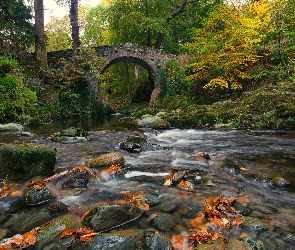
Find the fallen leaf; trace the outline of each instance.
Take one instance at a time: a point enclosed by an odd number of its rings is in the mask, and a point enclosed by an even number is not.
[[[239,237],[242,238],[248,237],[248,234],[244,232],[242,233],[241,233]]]
[[[115,174],[121,172],[121,167],[116,165],[111,165],[113,166],[110,166],[107,170],[108,173],[111,174]]]
[[[131,192],[126,192],[125,194],[125,198],[128,202],[133,204],[145,210],[149,210],[149,205],[146,203],[145,198],[145,192],[141,191],[138,191],[133,194],[129,193]]]
[[[5,197],[7,196],[11,188],[9,184],[4,184],[1,189],[0,196],[0,198]]]
[[[205,223],[205,218],[204,213],[199,213],[199,215],[195,218],[190,221],[190,226],[197,229],[198,227],[199,229],[201,225],[202,227]]]
[[[86,227],[82,227],[74,230],[70,229],[65,229],[60,237],[60,239],[63,239],[70,236],[74,236],[75,240],[77,241],[84,242],[88,242],[92,240],[95,236],[99,234],[98,232],[95,232],[91,229]]]
[[[250,202],[249,198],[249,194],[244,194],[240,196],[239,196],[236,198],[237,202],[242,203],[246,203]]]
[[[249,169],[244,167],[240,167],[240,170],[243,171],[249,170]]]

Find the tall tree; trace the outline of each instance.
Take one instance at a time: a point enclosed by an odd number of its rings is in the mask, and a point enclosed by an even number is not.
[[[73,51],[73,55],[77,55],[78,54],[78,50],[79,44],[80,43],[79,38],[80,34],[79,33],[78,16],[78,0],[71,0],[70,11],[70,21],[72,29],[72,33]]]
[[[19,48],[24,50],[34,43],[34,27],[30,21],[32,17],[30,8],[25,5],[23,0],[1,0],[0,5],[0,55],[6,54],[10,56],[14,53],[13,56],[19,56]]]
[[[47,62],[46,38],[45,34],[44,23],[44,9],[43,0],[34,0],[35,20],[35,34],[36,32],[35,39],[35,55],[37,62],[41,67],[41,68],[45,69],[48,67]]]
[[[56,0],[56,3],[60,5],[64,6],[68,5],[69,7],[70,20],[71,28],[72,34],[71,32],[72,39],[72,43],[73,55],[77,55],[78,53],[78,48],[80,44],[79,38],[80,40],[80,35],[78,19],[78,14],[79,0]]]

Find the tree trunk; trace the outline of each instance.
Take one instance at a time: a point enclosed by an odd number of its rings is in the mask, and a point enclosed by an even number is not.
[[[70,13],[70,19],[72,30],[72,36],[73,50],[73,54],[74,56],[78,54],[79,40],[79,33],[78,16],[78,0],[71,0]]]
[[[44,11],[43,0],[34,0],[35,20],[35,30],[36,34],[35,37],[35,55],[37,62],[40,66],[42,68],[46,70],[48,66],[47,61],[46,40],[45,32],[44,27]]]

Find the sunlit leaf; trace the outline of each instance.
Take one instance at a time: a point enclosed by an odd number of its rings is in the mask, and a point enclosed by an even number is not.
[[[120,166],[114,165],[113,165],[111,166],[107,169],[107,172],[110,174],[115,174],[121,172],[121,170],[122,170]]]
[[[145,198],[145,192],[141,191],[138,191],[133,194],[129,193],[131,192],[126,192],[125,194],[125,198],[128,202],[145,210],[149,210],[149,205],[146,203]]]
[[[240,196],[239,196],[236,198],[237,202],[242,203],[246,203],[250,202],[249,198],[249,194],[245,194]]]

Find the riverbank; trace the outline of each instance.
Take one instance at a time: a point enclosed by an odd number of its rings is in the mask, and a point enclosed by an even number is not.
[[[161,112],[164,120],[170,123],[172,127],[181,128],[219,128],[224,127],[228,128],[249,129],[265,128],[270,129],[295,129],[295,82],[281,83],[277,85],[268,86],[264,86],[250,92],[246,92],[237,99],[213,103],[212,105],[204,105],[192,104],[198,100],[192,100],[186,96],[171,97],[160,100],[152,107],[140,107],[130,115],[136,119],[140,119],[145,114],[155,115]]]

